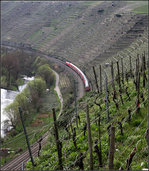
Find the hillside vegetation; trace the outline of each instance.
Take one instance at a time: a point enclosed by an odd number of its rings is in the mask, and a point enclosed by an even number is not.
[[[21,107],[23,114],[24,122],[26,126],[29,133],[34,136],[29,138],[31,143],[35,142],[37,138],[47,130],[40,130],[41,126],[45,126],[49,121],[48,114],[54,106],[58,110],[60,109],[59,100],[54,89],[55,87],[55,76],[53,72],[50,67],[50,62],[46,59],[32,54],[28,54],[27,52],[16,50],[12,50],[2,47],[2,69],[1,84],[1,88],[4,88],[9,91],[11,89],[15,90],[18,89],[18,85],[24,83],[23,79],[24,75],[29,76],[34,76],[34,80],[27,82],[27,87],[21,92],[17,95],[13,102],[5,108],[3,113],[8,118],[4,122],[3,130],[5,135],[4,137],[1,137],[2,147],[9,148],[17,154],[17,150],[20,149],[24,150],[28,147],[24,144],[25,140],[25,136],[22,137],[23,129],[18,108]],[[4,162],[9,160],[16,155],[13,152],[6,157],[2,157],[2,166]],[[35,139],[35,132],[33,132],[38,130],[38,134]],[[12,141],[14,143],[8,143]]]
[[[36,57],[35,55],[28,55],[27,53],[19,51],[7,51],[9,50],[3,47],[1,49],[1,59],[2,65],[1,69],[2,73],[1,80],[1,87],[6,89],[10,89],[17,90],[19,85],[23,84],[24,83],[23,78],[24,75],[28,76],[32,76],[33,75],[32,70],[33,72],[33,64]]]
[[[62,114],[56,122],[59,134],[59,147],[62,151],[62,165],[65,170],[90,169],[90,163],[86,114],[89,107],[93,155],[93,165],[94,169],[104,170],[108,169],[109,160],[108,160],[110,141],[110,129],[115,126],[115,144],[114,165],[113,169],[128,169],[127,161],[132,153],[134,155],[129,167],[133,170],[139,170],[143,168],[147,168],[147,144],[145,136],[147,128],[147,112],[148,102],[147,95],[148,89],[147,85],[148,77],[147,73],[148,41],[148,12],[146,9],[148,2],[104,1],[71,1],[55,2],[51,1],[39,2],[30,2],[24,1],[22,2],[2,2],[2,42],[8,42],[13,45],[20,44],[20,48],[26,45],[46,53],[51,56],[66,61],[70,61],[80,68],[87,76],[89,80],[91,88],[91,92],[86,92],[85,96],[79,100],[76,110],[72,103],[74,99],[73,88],[73,80],[66,70],[59,67],[56,63],[52,65],[54,70],[58,71],[60,78],[60,86],[64,100],[64,109]],[[40,155],[35,161],[37,165],[33,167],[30,160],[26,166],[27,170],[60,170],[57,152],[57,148],[55,140],[54,124],[52,116],[51,108],[59,105],[55,101],[55,106],[48,102],[50,97],[56,97],[53,93],[44,92],[45,100],[42,101],[42,107],[39,109],[48,113],[45,118],[35,114],[31,121],[32,126],[27,128],[29,135],[29,140],[31,144],[47,131],[49,134],[47,145],[42,148]],[[22,150],[26,149],[25,138],[22,132],[10,140],[4,140],[2,147],[9,147],[15,150],[22,146]],[[39,72],[41,77],[44,67],[38,66],[40,59],[33,60],[39,69],[34,72]],[[106,73],[108,83],[107,100],[105,96],[105,75]],[[42,119],[45,125],[40,124],[35,128],[31,127],[36,124]],[[5,159],[8,160],[21,152],[15,154],[11,154]],[[2,81],[6,86],[6,71]],[[106,102],[109,106],[109,120],[107,114]],[[112,65],[114,69],[114,80],[112,83],[112,69]],[[93,65],[97,76],[97,81],[95,77],[93,70]],[[109,67],[105,67],[104,63],[110,63]],[[58,107],[55,112],[58,113]],[[76,112],[79,116],[76,118]]]
[[[89,107],[89,113],[91,129],[91,133],[93,153],[93,163],[94,169],[104,170],[108,168],[109,159],[108,161],[109,147],[109,135],[111,127],[115,127],[115,144],[114,165],[113,169],[118,170],[119,168],[124,169],[128,169],[127,161],[132,153],[134,156],[130,166],[132,170],[140,170],[148,167],[148,158],[146,133],[148,121],[147,111],[148,103],[147,94],[148,90],[147,79],[148,81],[146,62],[144,53],[141,56],[136,58],[136,64],[134,64],[129,68],[128,72],[123,73],[121,69],[118,78],[115,73],[114,81],[108,83],[108,95],[106,101],[104,88],[100,94],[94,91],[88,93],[78,102],[78,112],[79,116],[78,121],[78,128],[76,124],[75,109],[71,108],[67,109],[57,121],[58,130],[59,134],[59,138],[62,144],[62,160],[63,168],[72,170],[83,169],[87,170],[90,169],[89,150],[88,140],[87,136],[88,136],[86,115],[87,109],[87,104]],[[37,166],[32,168],[31,162],[28,162],[27,167],[28,170],[57,170],[59,169],[56,144],[54,136],[54,128],[50,128],[50,132],[49,141],[45,147],[43,147],[40,157],[35,159]],[[106,102],[109,104],[109,119],[107,119]],[[100,151],[102,160],[99,160],[99,153]],[[136,70],[132,69],[136,66]]]

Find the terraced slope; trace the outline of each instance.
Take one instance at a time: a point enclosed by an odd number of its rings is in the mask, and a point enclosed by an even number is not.
[[[99,73],[99,64],[108,61],[112,58],[116,59],[120,57],[126,58],[130,53],[136,55],[135,53],[146,51],[148,44],[148,18],[144,11],[140,12],[142,13],[130,12],[134,9],[141,10],[145,3],[141,1],[135,2],[127,2],[123,1],[107,2],[98,1],[86,2],[64,2],[2,2],[2,41],[5,40],[13,42],[29,44],[34,48],[42,51],[56,57],[70,61],[78,66],[86,73],[95,90],[95,84],[92,66],[96,67],[97,76]],[[138,51],[132,52],[137,49]]]
[[[4,40],[17,41],[26,43],[30,43],[37,46],[41,43],[47,39],[51,39],[64,29],[68,27],[72,22],[82,14],[87,7],[86,5],[78,5],[81,3],[77,2],[2,2],[2,39]],[[63,22],[63,27],[62,25]]]
[[[128,82],[125,80],[123,85],[120,78],[122,87],[122,91],[121,96],[118,90],[119,86],[115,80],[116,94],[116,103],[113,100],[113,94],[112,85],[109,84],[108,88],[109,92],[109,115],[110,119],[108,123],[107,118],[105,99],[105,93],[100,94],[90,92],[83,97],[78,104],[78,113],[80,117],[80,121],[77,129],[75,117],[71,120],[71,116],[75,109],[70,110],[63,114],[62,118],[57,122],[59,126],[59,138],[62,143],[62,161],[64,170],[79,170],[83,164],[84,170],[91,170],[89,165],[90,161],[89,158],[88,133],[86,128],[85,130],[86,118],[86,106],[88,103],[89,109],[89,113],[91,130],[93,157],[93,165],[95,170],[108,170],[109,141],[110,134],[109,129],[111,125],[115,127],[115,144],[114,165],[113,170],[127,170],[127,160],[132,152],[134,152],[134,156],[132,160],[131,167],[130,165],[131,170],[141,170],[148,167],[148,155],[147,148],[148,150],[147,142],[145,136],[147,128],[147,110],[148,106],[147,91],[147,84],[143,88],[143,79],[141,71],[140,74],[140,93],[142,94],[139,101],[139,105],[136,109],[137,94],[136,87],[133,81],[136,79],[134,71],[134,79],[129,77]],[[42,150],[40,158],[35,158],[35,162],[38,164],[34,167],[32,166],[30,160],[26,166],[27,170],[59,170],[58,160],[55,140],[51,130],[51,135],[50,134],[48,143]],[[102,159],[102,167],[99,166],[99,164],[97,148],[101,149]],[[65,120],[68,119],[72,122],[67,125],[67,130]],[[119,123],[123,127],[120,129]],[[115,104],[118,104],[118,110]],[[82,162],[84,163],[81,165],[78,164]],[[81,152],[83,156],[81,159]],[[129,109],[130,111],[130,116],[129,113]]]
[[[2,40],[6,40],[14,42],[21,42],[31,44],[34,48],[39,49],[52,55],[63,57],[68,60],[70,60],[74,63],[81,66],[84,64],[89,63],[93,64],[97,60],[101,62],[108,58],[113,54],[117,52],[125,47],[130,45],[133,41],[137,37],[142,33],[147,26],[146,24],[147,18],[145,14],[138,14],[130,12],[133,7],[137,7],[138,2],[128,3],[124,1],[118,2],[119,1],[112,2],[108,1],[108,2],[97,1],[89,2],[64,2],[2,2]],[[139,26],[139,31],[136,32],[132,30]],[[104,54],[106,50],[108,53]],[[122,44],[118,47],[116,46]]]

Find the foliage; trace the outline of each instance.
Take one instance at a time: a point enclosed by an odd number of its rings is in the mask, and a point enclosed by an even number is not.
[[[22,52],[16,50],[5,53],[3,51],[2,60],[1,58],[2,66],[2,82],[1,86],[8,89],[14,89],[15,86],[16,88],[21,84],[23,84],[23,81],[19,80],[23,77],[21,76],[24,75],[31,76],[32,74],[32,64],[36,57],[33,55],[31,56],[26,53],[22,51]]]
[[[6,120],[4,124],[5,124],[5,131],[6,129],[8,132],[8,128],[9,126],[16,130],[16,131],[20,132],[22,129],[19,128],[20,126],[19,122],[20,123],[18,107],[21,107],[23,111],[23,115],[24,119],[25,120],[29,121],[29,116],[31,112],[35,110],[38,112],[39,112],[41,105],[41,99],[43,95],[46,90],[46,86],[45,81],[40,78],[38,78],[34,80],[29,82],[27,86],[29,87],[27,88],[25,88],[24,91],[17,95],[13,103],[12,103],[5,108],[5,115],[6,115],[8,119]],[[32,118],[31,115],[30,118]]]
[[[128,83],[124,82],[123,88],[128,85],[128,91],[131,100],[129,101],[127,97],[125,97],[124,104],[123,106],[120,99],[120,95],[118,91],[118,87],[116,82],[118,102],[119,106],[119,110],[117,110],[111,96],[112,92],[112,87],[113,86],[109,85],[108,89],[110,93],[110,120],[111,121],[107,122],[105,109],[105,103],[103,99],[106,95],[103,93],[98,95],[97,102],[102,106],[102,110],[96,105],[94,103],[96,96],[92,95],[93,92],[86,93],[86,95],[79,101],[78,106],[78,113],[80,117],[81,124],[76,129],[76,133],[77,137],[76,140],[77,146],[77,150],[75,147],[72,138],[73,133],[70,126],[67,125],[73,116],[75,110],[70,107],[66,109],[60,118],[58,124],[63,126],[59,127],[59,137],[62,142],[63,148],[62,147],[63,161],[63,165],[65,169],[78,170],[76,169],[80,169],[74,164],[78,157],[81,151],[85,156],[83,162],[86,171],[89,166],[89,156],[88,147],[87,130],[85,137],[83,134],[83,128],[86,121],[86,108],[82,107],[87,103],[89,104],[89,108],[91,124],[91,128],[92,142],[99,138],[98,125],[97,119],[99,113],[101,116],[101,125],[100,129],[101,133],[101,144],[102,152],[103,168],[99,168],[102,170],[108,169],[108,153],[109,147],[108,134],[107,127],[111,124],[116,127],[115,148],[116,148],[115,153],[114,165],[114,169],[118,170],[121,166],[124,170],[126,167],[126,161],[135,146],[137,148],[137,152],[135,156],[131,165],[131,169],[137,170],[143,168],[147,166],[147,152],[145,152],[147,145],[145,138],[145,133],[147,126],[146,114],[147,112],[147,105],[143,100],[141,106],[139,113],[135,112],[137,92],[135,86],[130,78]],[[42,150],[41,156],[38,158],[36,158],[37,167],[32,167],[30,162],[28,162],[27,167],[28,170],[56,170],[58,167],[58,161],[55,140],[53,135],[51,134],[48,142],[46,146]],[[99,169],[98,162],[98,158],[93,148],[94,169]],[[142,83],[142,79],[141,77],[140,90],[144,95],[145,100],[146,96],[147,85],[144,89]],[[132,110],[132,120],[128,122],[128,108]],[[123,135],[120,134],[120,128],[118,122],[122,120],[123,130]],[[76,123],[75,118],[72,123],[72,128],[76,127]],[[66,124],[71,135],[71,137],[69,140],[69,135],[65,128],[66,128]],[[122,92],[122,97],[126,96],[125,91]],[[94,143],[93,146],[94,149]]]
[[[46,90],[46,85],[45,81],[41,78],[38,78],[34,79],[35,80],[29,82],[27,86],[28,90],[29,88],[30,96],[30,100],[35,110],[36,108],[38,113],[39,112],[41,105],[40,107],[41,103],[41,99],[43,95],[43,94]]]
[[[54,74],[50,68],[48,64],[44,64],[46,65],[42,65],[38,68],[37,72],[37,76],[39,76],[44,79],[48,88],[50,88],[54,83],[54,77],[55,79]]]
[[[3,67],[2,71],[2,75],[5,75],[7,82],[7,87],[10,87],[11,85],[11,76],[15,78],[16,79],[18,78],[18,74],[20,69],[18,55],[17,57],[15,53],[11,54],[8,54],[2,57],[1,61],[2,63],[2,69]]]
[[[8,125],[14,129],[15,129],[17,124],[19,120],[18,107],[18,102],[16,101],[12,103],[5,108],[5,113],[8,119],[6,120],[4,124],[5,126],[3,127],[7,127]]]
[[[47,64],[47,62],[48,62],[46,58],[43,58],[39,56],[37,56],[33,64],[33,68],[35,72],[36,73],[38,69],[41,65]]]

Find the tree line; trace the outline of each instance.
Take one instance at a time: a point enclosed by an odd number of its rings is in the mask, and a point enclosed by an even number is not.
[[[10,89],[14,89],[14,90],[18,89],[18,86],[22,84],[23,84],[22,77],[25,75],[30,77],[31,76],[35,75],[39,66],[46,64],[50,63],[49,62],[48,60],[39,56],[36,56],[36,54],[29,54],[25,52],[22,50],[14,50],[8,51],[8,49],[3,47],[1,51],[1,73],[2,73],[1,78],[1,87],[3,88]],[[45,71],[45,68],[44,69]]]

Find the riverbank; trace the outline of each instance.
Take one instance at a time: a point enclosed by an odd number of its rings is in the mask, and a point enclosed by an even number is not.
[[[56,110],[57,115],[60,115],[62,111],[63,105],[63,100],[59,87],[59,76],[54,70],[53,72],[55,75],[56,80],[55,81],[55,88],[54,86],[51,90],[47,90],[46,94],[45,92],[44,100],[42,103],[44,104],[42,109],[40,109],[48,112],[40,113],[36,114],[31,125],[27,127],[26,127],[29,139],[30,144],[33,144],[42,136],[48,131],[51,126],[52,128],[53,120],[52,113],[51,113],[53,106]],[[25,142],[25,137],[22,131],[21,133],[14,137],[8,140],[3,142],[2,147],[8,148],[7,147],[16,152],[17,150],[21,148],[23,151],[27,148]],[[4,159],[3,157],[2,160],[2,164],[4,164],[6,158],[6,160],[7,162],[13,158],[17,156],[21,153],[21,151],[17,153],[11,153]],[[57,102],[57,97],[60,98],[59,103]],[[51,104],[51,100],[55,99],[55,102],[54,100]],[[61,103],[61,105],[59,104],[60,103]],[[30,145],[33,146],[35,145]]]
[[[3,122],[7,119],[9,118],[4,114],[4,111],[5,107],[12,103],[17,95],[18,94],[23,91],[26,86],[29,80],[30,81],[34,79],[34,77],[30,77],[24,76],[23,80],[24,84],[19,86],[18,89],[18,91],[9,90],[1,88],[1,136],[4,137],[3,126]]]

